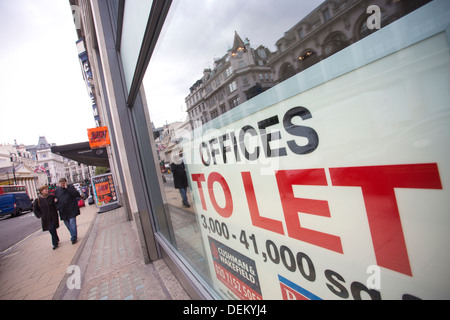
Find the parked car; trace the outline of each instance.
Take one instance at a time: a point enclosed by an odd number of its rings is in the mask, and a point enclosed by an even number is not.
[[[8,215],[15,216],[19,215],[26,211],[32,211],[32,201],[28,196],[26,192],[15,192],[13,193],[9,193],[0,195],[0,216]]]

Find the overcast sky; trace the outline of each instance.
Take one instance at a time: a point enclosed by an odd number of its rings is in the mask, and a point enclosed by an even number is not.
[[[157,128],[167,122],[182,121],[186,120],[186,111],[185,99],[188,95],[190,87],[203,76],[204,68],[214,68],[214,58],[222,58],[233,44],[235,30],[242,39],[249,38],[252,47],[263,45],[269,48],[272,52],[276,50],[274,43],[325,0],[226,0],[175,0],[173,4],[145,77],[144,83],[152,121]]]
[[[87,129],[95,126],[90,100],[83,80],[75,43],[77,39],[69,2],[65,0],[0,0],[0,144],[12,144],[16,138],[18,144],[36,145],[40,136],[45,136],[48,142],[61,145],[87,141]],[[248,0],[244,1],[202,0],[176,0],[173,4],[155,54],[152,60],[144,82],[152,120],[156,126],[186,118],[184,100],[195,81],[201,78],[204,68],[213,67],[213,59],[222,57],[233,43],[235,30],[244,39],[248,37],[252,46],[265,45],[273,51],[275,43],[289,29],[320,4],[324,0]]]
[[[76,47],[77,37],[68,0],[0,0],[0,144],[12,144],[16,138],[18,144],[36,145],[40,136],[45,136],[48,142],[62,145],[87,141],[87,129],[95,126],[90,100],[83,80]]]

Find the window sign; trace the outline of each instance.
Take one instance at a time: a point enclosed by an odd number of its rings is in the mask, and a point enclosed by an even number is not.
[[[104,126],[105,127],[100,127],[92,128],[87,130],[88,132],[89,144],[92,150],[93,149],[103,148],[110,145],[110,139],[108,129],[108,127]]]

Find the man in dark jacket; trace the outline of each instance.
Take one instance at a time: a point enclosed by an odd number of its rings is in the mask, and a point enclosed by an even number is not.
[[[60,219],[64,221],[64,222],[71,235],[71,239],[73,245],[77,242],[77,231],[76,216],[80,215],[80,210],[78,206],[78,200],[80,197],[80,195],[73,185],[68,185],[66,178],[61,178],[59,181],[60,187],[57,188],[55,192],[55,196],[57,200],[56,207],[59,211]]]
[[[189,208],[190,206],[187,196],[187,190],[188,184],[185,166],[183,162],[182,157],[183,155],[181,150],[178,155],[174,157],[173,161],[170,165],[171,170],[173,174],[174,182],[174,187],[179,190],[180,194],[182,198],[182,203],[184,207]]]

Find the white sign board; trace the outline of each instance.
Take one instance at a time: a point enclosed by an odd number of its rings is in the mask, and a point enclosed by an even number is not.
[[[420,42],[377,60],[360,68],[231,122],[219,128],[205,131],[185,148],[188,173],[215,288],[228,298],[250,299],[450,299],[450,253],[448,249],[450,218],[450,157],[449,50],[445,33],[439,33]],[[306,76],[300,74],[271,90],[279,90]],[[341,59],[349,59],[348,51],[341,54]]]

